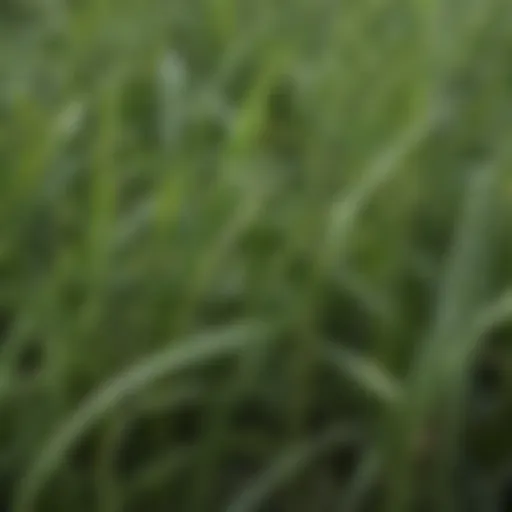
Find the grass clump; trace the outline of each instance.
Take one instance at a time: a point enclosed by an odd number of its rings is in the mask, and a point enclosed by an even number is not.
[[[88,0],[80,2],[23,0],[0,5],[0,158],[0,509],[18,512],[179,510],[185,512],[326,511],[506,511],[511,507],[510,440],[512,381],[510,344],[511,210],[510,138],[512,7],[502,0],[474,0],[466,3],[393,0],[258,2],[223,0]]]

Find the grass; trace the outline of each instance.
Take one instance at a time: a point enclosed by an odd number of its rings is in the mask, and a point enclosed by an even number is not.
[[[512,446],[507,428],[512,418],[511,285],[511,84],[512,8],[503,0],[473,0],[460,7],[456,2],[397,0],[258,2],[223,0],[87,0],[80,2],[5,1],[0,12],[0,509],[15,512],[135,512],[140,510],[198,512],[508,511],[512,506]]]

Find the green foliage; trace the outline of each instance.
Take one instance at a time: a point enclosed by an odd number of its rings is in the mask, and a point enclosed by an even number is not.
[[[512,452],[508,426],[512,419],[511,284],[512,111],[512,4],[504,0],[358,0],[237,1],[233,0],[10,0],[0,7],[0,509],[16,512],[259,511],[330,512],[439,510],[443,512],[505,510]]]

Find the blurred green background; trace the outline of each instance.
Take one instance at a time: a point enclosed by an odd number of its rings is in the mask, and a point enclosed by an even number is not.
[[[512,511],[512,287],[512,3],[504,0],[2,0],[0,14],[0,509],[9,512],[219,512],[494,512]]]

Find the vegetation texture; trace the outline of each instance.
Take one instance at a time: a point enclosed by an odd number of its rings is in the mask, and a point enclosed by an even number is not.
[[[0,509],[9,512],[416,512],[504,512],[512,510],[512,165],[512,2],[497,0],[3,0],[0,13]]]

